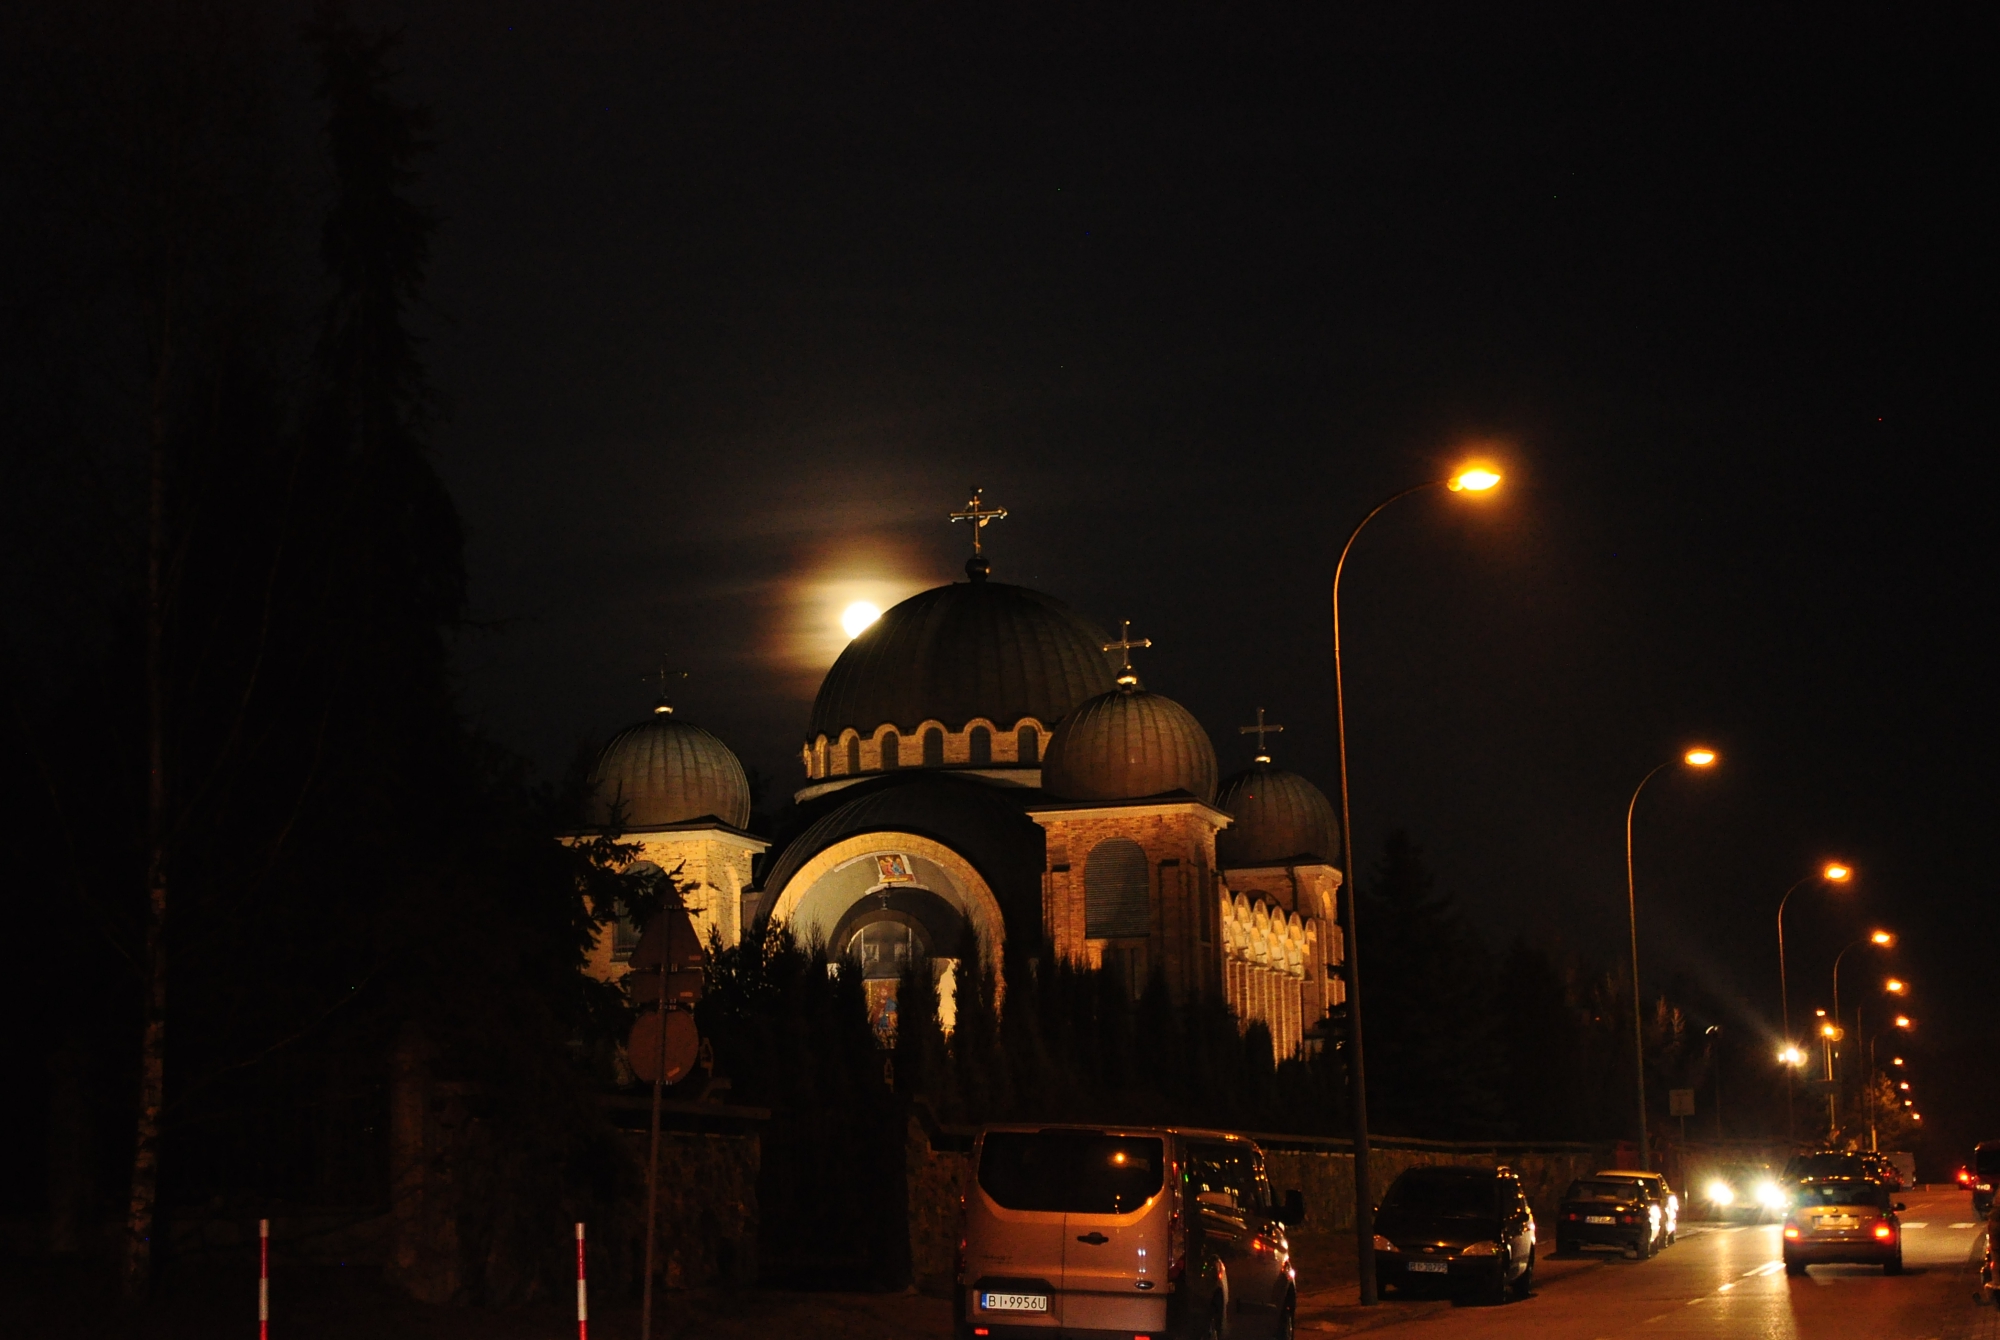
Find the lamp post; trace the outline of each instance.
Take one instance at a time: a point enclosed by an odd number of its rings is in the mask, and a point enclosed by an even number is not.
[[[1628,914],[1634,1006],[1635,1073],[1637,1099],[1640,1169],[1650,1171],[1643,1051],[1643,1012],[1639,981],[1639,962],[1636,925],[1636,899],[1633,851],[1633,819],[1637,801],[1646,784],[1656,775],[1677,761],[1694,768],[1706,768],[1714,765],[1719,757],[1714,750],[1702,747],[1687,750],[1680,760],[1671,760],[1656,766],[1641,779],[1630,798],[1625,824],[1626,861],[1628,881]]]
[[[1840,963],[1847,953],[1854,948],[1869,946],[1884,948],[1892,947],[1896,941],[1893,933],[1878,929],[1870,933],[1867,937],[1844,946],[1836,956],[1832,970],[1833,1016],[1834,1024],[1840,1024],[1842,1017],[1840,1007],[1839,978]]]
[[[1719,1043],[1720,1036],[1723,1030],[1721,1025],[1710,1025],[1704,1032],[1709,1041],[1711,1057],[1715,1068],[1716,1104],[1716,1122],[1717,1140],[1721,1141],[1724,1137],[1722,1081],[1722,1058]]]
[[[1340,603],[1341,582],[1349,553],[1365,526],[1392,503],[1432,488],[1443,487],[1454,493],[1484,494],[1501,482],[1498,473],[1473,465],[1446,479],[1426,481],[1392,494],[1368,512],[1352,530],[1340,552],[1332,584],[1331,606],[1342,834],[1346,846],[1347,896],[1341,900],[1349,1039],[1348,1058],[1353,1145],[1355,1214],[1360,1303],[1368,1307],[1378,1302],[1374,1258],[1372,1196],[1369,1171],[1370,1149],[1367,1116],[1356,907],[1355,859],[1346,742]]]
[[[1781,988],[1781,1010],[1787,1049],[1795,1045],[1789,1022],[1789,1005],[1784,932],[1784,912],[1790,896],[1816,877],[1828,883],[1845,883],[1852,878],[1852,867],[1840,862],[1830,862],[1814,875],[1807,876],[1790,887],[1781,898],[1777,913],[1777,933]],[[1786,1072],[1788,1139],[1795,1138],[1795,1118],[1793,1098],[1793,1070],[1797,1067],[1788,1065]]]
[[[1876,1074],[1874,1058],[1876,1042],[1881,1038],[1912,1027],[1911,1021],[1907,1016],[1897,1015],[1891,1027],[1869,1037],[1868,1042],[1868,1108],[1871,1152],[1877,1151],[1877,1113],[1874,1098],[1874,1081]],[[1901,983],[1891,978],[1890,990],[1898,994],[1904,989]],[[1861,1011],[1857,1009],[1857,1033],[1860,1029]],[[1899,1056],[1893,1063],[1899,1065],[1903,1062]]]

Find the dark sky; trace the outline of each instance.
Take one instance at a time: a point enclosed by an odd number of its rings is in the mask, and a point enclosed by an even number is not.
[[[374,10],[404,24],[408,92],[435,107],[437,147],[423,189],[441,212],[429,356],[446,411],[439,456],[468,523],[476,607],[502,629],[467,641],[468,688],[489,729],[550,769],[647,708],[645,676],[662,655],[690,673],[682,706],[789,790],[809,703],[846,598],[900,596],[956,575],[967,538],[943,519],[975,481],[1013,514],[989,532],[996,578],[1031,584],[1156,640],[1141,673],[1204,721],[1227,771],[1248,759],[1235,729],[1261,705],[1287,726],[1277,756],[1334,790],[1327,589],[1339,539],[1382,494],[1442,473],[1476,441],[1508,472],[1502,492],[1478,503],[1431,494],[1386,512],[1356,551],[1347,602],[1355,816],[1364,855],[1399,825],[1423,842],[1444,883],[1498,938],[1521,928],[1608,959],[1623,942],[1623,804],[1643,773],[1697,739],[1723,751],[1715,775],[1662,774],[1641,803],[1636,836],[1646,974],[1696,983],[1753,1024],[1776,1017],[1772,911],[1784,886],[1834,855],[1862,870],[1852,893],[1794,900],[1794,985],[1815,1005],[1841,938],[1877,920],[1897,927],[1925,1019],[1971,1009],[1995,912],[1990,574],[1993,367],[1991,34],[1883,9],[1882,26],[1492,6],[1484,17],[1416,5],[1309,20],[1260,8],[876,5],[835,20],[826,6],[490,5]]]

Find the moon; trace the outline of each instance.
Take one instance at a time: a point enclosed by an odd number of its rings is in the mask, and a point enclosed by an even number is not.
[[[848,605],[843,611],[840,617],[841,627],[851,640],[880,618],[881,611],[875,604],[865,601],[857,601]]]

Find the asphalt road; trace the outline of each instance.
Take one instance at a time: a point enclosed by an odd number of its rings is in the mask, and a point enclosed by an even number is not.
[[[1782,1269],[1778,1226],[1688,1227],[1677,1244],[1645,1263],[1608,1256],[1550,1263],[1533,1296],[1498,1307],[1470,1307],[1392,1300],[1374,1309],[1344,1308],[1320,1321],[1301,1317],[1301,1333],[1377,1330],[1499,1340],[1744,1340],[1823,1340],[1864,1336],[1874,1340],[1983,1340],[2000,1334],[2000,1310],[1975,1306],[1970,1262],[1980,1232],[1963,1191],[1904,1192],[1905,1274],[1885,1277],[1879,1267],[1814,1266],[1805,1278],[1789,1278]]]

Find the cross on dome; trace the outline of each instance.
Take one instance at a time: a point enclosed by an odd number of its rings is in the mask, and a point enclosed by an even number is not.
[[[656,715],[671,715],[674,710],[669,698],[668,687],[670,680],[688,678],[688,672],[668,669],[664,657],[657,672],[658,696],[653,710]]]
[[[1123,665],[1116,682],[1124,687],[1136,687],[1139,683],[1130,658],[1130,652],[1135,649],[1150,648],[1152,644],[1150,638],[1130,639],[1130,619],[1121,620],[1122,632],[1119,640],[1103,644],[1103,651],[1120,650],[1123,654]]]
[[[1254,762],[1267,764],[1271,762],[1266,739],[1266,734],[1280,732],[1286,728],[1281,725],[1267,724],[1265,720],[1265,710],[1260,706],[1257,710],[1257,720],[1255,725],[1239,726],[1239,734],[1246,735],[1255,734],[1258,738],[1257,751]]]

